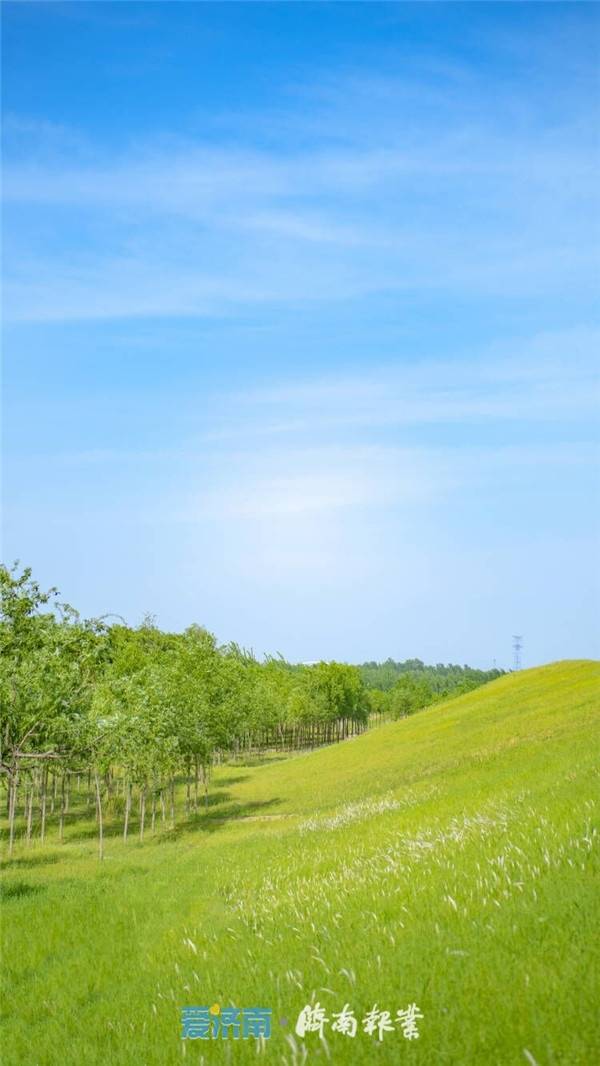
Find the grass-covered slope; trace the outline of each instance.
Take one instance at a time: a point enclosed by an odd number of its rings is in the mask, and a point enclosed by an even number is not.
[[[470,694],[331,748],[260,767],[224,766],[215,774],[213,802],[194,825],[140,845],[109,835],[104,864],[95,859],[94,827],[80,818],[66,843],[16,850],[3,882],[3,1066],[106,1063],[166,1066],[179,1062],[284,1062],[476,1064],[591,1064],[598,1060],[594,945],[597,887],[593,881],[600,665],[588,662],[568,662],[507,676]],[[179,1014],[181,1006],[214,1004],[273,1008],[273,1035],[258,1052],[254,1040],[180,1041]],[[354,1039],[325,1027],[325,1043],[314,1032],[301,1039],[292,1032],[300,1009],[317,999],[330,1017],[349,1003],[360,1024]],[[423,1013],[419,1040],[407,1041],[399,1030],[385,1033],[381,1041],[362,1032],[361,1019],[375,1004],[393,1014],[414,1001]]]

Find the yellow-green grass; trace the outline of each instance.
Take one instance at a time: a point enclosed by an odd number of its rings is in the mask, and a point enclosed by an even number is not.
[[[561,663],[505,677],[481,689],[334,747],[261,766],[227,765],[216,770],[210,807],[176,831],[122,844],[118,820],[108,826],[105,861],[97,861],[94,829],[82,805],[74,810],[65,845],[58,845],[53,824],[46,845],[19,846],[5,868],[2,905],[3,973],[2,1066],[57,1064],[167,1066],[172,1063],[300,1062],[455,1064],[592,1064],[599,1060],[597,1021],[597,884],[594,880],[600,664],[581,661]],[[351,1005],[359,1021],[375,1004],[393,1013],[415,1001],[423,1015],[419,1040],[407,1041],[399,1031],[385,1033],[382,1042],[359,1031],[353,1040],[325,1028],[325,1043],[314,1032],[301,1039],[292,1033],[300,1009],[316,999],[330,1013]],[[271,1007],[274,1031],[269,1041],[180,1040],[180,1007],[212,1004]]]

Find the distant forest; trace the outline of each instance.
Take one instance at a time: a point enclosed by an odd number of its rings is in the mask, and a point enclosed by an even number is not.
[[[464,665],[446,664],[427,665],[418,658],[397,661],[390,658],[380,663],[373,661],[363,663],[359,667],[364,684],[369,688],[376,688],[388,692],[400,678],[409,676],[416,680],[426,680],[433,692],[447,694],[464,684],[467,690],[502,676],[504,671],[499,669],[481,670]]]
[[[368,691],[373,712],[400,717],[447,697],[460,695],[502,676],[504,671],[497,669],[484,671],[464,665],[446,664],[427,665],[419,659],[408,659],[400,662],[389,658],[381,664],[373,661],[364,663],[358,667],[363,684]]]

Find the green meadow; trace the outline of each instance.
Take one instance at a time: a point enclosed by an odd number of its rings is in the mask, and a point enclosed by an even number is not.
[[[107,818],[104,861],[99,862],[93,813],[75,794],[62,845],[52,816],[45,843],[17,841],[13,856],[5,861],[2,885],[2,1066],[167,1066],[178,1063],[383,1063],[569,1066],[599,1062],[597,974],[598,895],[595,814],[600,664],[571,660],[513,674],[410,717],[314,752],[253,764],[239,760],[216,767],[206,808],[177,828],[123,843],[121,813]],[[269,1039],[180,1039],[182,1006],[270,1007],[273,1031]],[[294,1032],[300,1011],[318,1004],[325,1012],[324,1032]],[[395,1014],[415,1003],[419,1010],[418,1038],[406,1039]],[[348,1005],[359,1023],[355,1037],[331,1030],[333,1015]],[[394,1029],[365,1033],[361,1020],[372,1010],[389,1011]]]

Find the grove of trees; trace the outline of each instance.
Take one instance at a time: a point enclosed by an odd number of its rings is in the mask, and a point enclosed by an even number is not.
[[[0,767],[6,786],[10,852],[13,846],[18,807],[22,812],[25,840],[31,840],[34,820],[43,841],[49,808],[58,810],[58,832],[61,839],[72,787],[89,789],[95,806],[100,854],[103,848],[103,814],[107,800],[116,794],[122,796],[123,834],[127,840],[132,807],[135,802],[140,839],[157,818],[176,824],[176,782],[184,779],[187,815],[198,809],[200,790],[206,796],[211,767],[217,759],[270,748],[294,750],[343,739],[366,728],[371,704],[356,666],[322,662],[310,667],[291,667],[281,659],[268,658],[262,663],[233,644],[219,647],[213,635],[195,624],[180,634],[163,633],[148,619],[136,629],[99,619],[83,621],[75,610],[59,602],[56,590],[43,591],[27,569],[1,567],[0,572]]]
[[[260,661],[234,644],[220,646],[212,634],[196,624],[178,634],[162,632],[149,617],[137,629],[107,618],[86,620],[58,598],[57,590],[43,591],[28,569],[0,566],[0,770],[6,789],[9,854],[13,849],[17,820],[26,843],[36,834],[43,842],[51,813],[62,841],[73,790],[84,794],[95,815],[100,857],[102,853],[106,807],[120,812],[124,840],[128,839],[133,810],[140,840],[159,823],[175,827],[177,818],[192,816],[207,799],[211,768],[216,761],[268,750],[295,750],[340,740],[364,730],[369,721],[408,714],[475,679],[452,676],[446,690],[432,685],[430,676],[404,670],[392,685],[373,686],[373,663],[363,668],[335,662],[320,662],[311,666],[292,665],[277,657]]]

